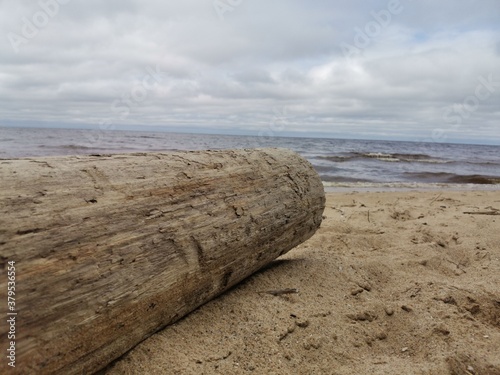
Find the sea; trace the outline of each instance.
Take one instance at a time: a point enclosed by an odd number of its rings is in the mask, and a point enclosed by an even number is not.
[[[165,151],[278,147],[294,150],[308,160],[318,172],[327,190],[357,189],[361,190],[442,189],[475,189],[500,190],[500,146],[463,144],[362,140],[296,137],[251,136],[132,131],[114,131],[71,129],[28,128],[0,127],[0,159],[49,156]]]

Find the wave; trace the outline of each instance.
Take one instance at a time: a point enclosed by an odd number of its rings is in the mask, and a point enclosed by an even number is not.
[[[437,183],[465,184],[487,184],[491,185],[500,184],[500,176],[491,176],[475,174],[473,175],[461,175],[452,173],[440,172],[407,172],[404,174],[412,179],[424,182]]]
[[[354,159],[354,157],[342,156],[318,156],[317,159],[328,160],[328,161],[337,162],[343,162],[348,161]]]
[[[313,164],[314,169],[321,175],[321,173],[326,172],[330,173],[339,171],[341,168],[329,165],[327,166],[321,165],[317,165]]]
[[[87,146],[83,145],[71,144],[65,145],[58,145],[54,146],[48,145],[38,145],[39,148],[53,149],[72,150],[78,150],[83,151],[87,150],[91,151],[94,150],[98,151],[99,150],[103,151],[124,152],[143,151],[147,152],[152,151],[160,151],[165,149],[159,148],[155,149],[151,148],[145,149],[132,146],[126,146],[110,145],[106,147]]]
[[[334,162],[346,162],[354,160],[367,159],[374,159],[385,162],[408,162],[431,163],[439,164],[452,163],[453,161],[443,159],[434,157],[424,154],[416,154],[394,153],[390,153],[370,152],[366,153],[356,152],[346,153],[342,155],[338,155],[320,156],[317,158]]]
[[[320,177],[323,182],[332,183],[370,183],[375,182],[372,180],[364,179],[360,178],[356,178],[343,176],[322,175],[320,173]]]
[[[157,136],[141,135],[126,135],[125,138],[130,138],[135,139],[139,138],[150,139],[159,139],[159,137]]]
[[[58,146],[55,148],[68,149],[72,150],[75,149],[83,149],[92,150],[103,149],[105,148],[93,147],[86,146],[80,145],[61,145],[63,146]]]
[[[55,146],[47,145],[40,145],[37,147],[41,148],[55,150],[68,150],[82,153],[87,154],[94,152],[119,153],[147,152],[169,152],[186,151],[178,148],[148,147],[148,148],[135,147],[132,145],[128,146],[124,146],[110,145],[106,147],[102,147],[88,146],[73,144],[68,144],[66,145],[59,145]]]
[[[66,145],[59,145],[55,146],[51,145],[40,145],[37,147],[41,148],[60,149],[65,149],[74,150],[81,149],[92,150],[96,150],[100,149],[102,150],[107,148],[92,147],[80,145],[70,144]]]
[[[500,166],[500,163],[498,162],[480,162],[468,161],[464,163],[466,164],[480,166],[490,167],[493,166]]]
[[[458,186],[469,185],[498,185],[500,188],[500,176],[491,176],[475,174],[473,175],[464,175],[442,172],[404,172],[402,180],[398,181],[386,182],[361,178],[352,177],[343,175],[327,175],[320,173],[320,177],[325,186],[355,186],[360,185],[367,186],[383,184],[389,186],[395,185],[412,186],[423,184],[427,185],[431,184],[444,187],[456,185]]]

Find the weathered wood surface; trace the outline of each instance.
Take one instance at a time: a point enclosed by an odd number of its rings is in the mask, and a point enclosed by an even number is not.
[[[16,303],[17,317],[15,374],[89,374],[101,368],[159,329],[173,322],[237,283],[274,259],[312,236],[321,223],[325,200],[321,181],[309,163],[293,152],[281,149],[242,150],[54,157],[0,161],[0,217],[1,307],[0,342],[2,353],[6,353],[6,261],[16,261]],[[11,370],[4,358],[0,363],[0,374]]]

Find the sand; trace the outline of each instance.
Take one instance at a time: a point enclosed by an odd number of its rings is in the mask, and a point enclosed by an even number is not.
[[[500,207],[500,191],[427,191],[415,192],[328,193],[323,225],[312,238],[224,294],[143,342],[105,371],[106,375],[125,374],[437,374],[500,374],[500,215],[467,214],[463,212],[496,212]],[[299,293],[276,294],[259,292],[282,290],[295,287]]]

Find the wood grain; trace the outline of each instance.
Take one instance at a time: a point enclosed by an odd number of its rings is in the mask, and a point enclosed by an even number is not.
[[[237,150],[53,157],[30,159],[0,160],[0,292],[2,296],[1,316],[6,317],[6,261],[15,260],[17,269],[16,304],[18,314],[16,338],[16,373],[29,374],[87,374],[97,371],[161,328],[173,322],[226,290],[276,258],[312,236],[321,223],[325,199],[321,180],[309,163],[297,154],[283,149]],[[7,325],[2,317],[0,337],[6,337]],[[7,373],[7,361],[1,360],[0,373]],[[6,353],[6,340],[1,339],[1,350]]]

